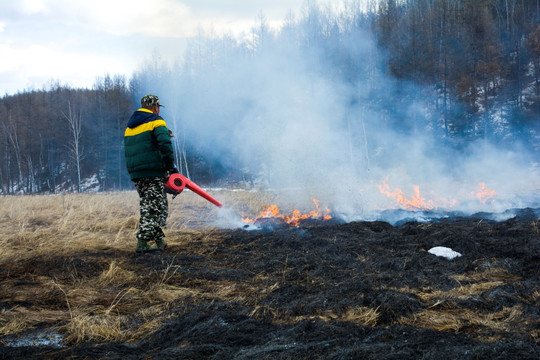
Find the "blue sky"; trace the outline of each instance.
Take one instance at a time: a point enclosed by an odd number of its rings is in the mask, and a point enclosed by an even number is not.
[[[237,35],[248,32],[262,13],[271,27],[278,28],[289,12],[299,13],[308,0],[230,0],[224,1],[210,0],[0,0],[0,55],[0,96],[25,90],[45,88],[49,82],[54,81],[76,87],[91,87],[97,76],[120,74],[128,76],[156,51],[164,57],[176,58],[182,55],[189,37],[196,35],[199,30],[212,31],[219,35],[225,32]]]

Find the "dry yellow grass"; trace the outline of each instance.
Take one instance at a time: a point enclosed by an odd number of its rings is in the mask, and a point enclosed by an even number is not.
[[[68,273],[49,277],[29,275],[28,283],[10,287],[9,276],[2,284],[3,293],[0,297],[7,301],[17,303],[34,302],[40,297],[55,304],[30,308],[16,307],[0,312],[0,335],[15,334],[39,325],[63,323],[67,343],[78,343],[84,341],[125,341],[136,340],[158,326],[169,303],[190,296],[205,296],[204,291],[172,285],[168,282],[175,274],[174,264],[170,264],[157,280],[149,274],[141,274],[131,269],[127,256],[112,256],[95,265],[104,268],[99,274],[88,274],[73,266]],[[0,266],[8,264],[21,272],[31,272],[34,259],[77,258],[81,253],[106,252],[114,254],[134,252],[136,242],[135,237],[138,225],[139,207],[137,193],[133,191],[121,193],[67,194],[48,196],[6,196],[0,198]],[[217,217],[217,208],[193,193],[186,192],[174,200],[169,197],[169,219],[166,234],[170,242],[180,244],[195,241],[213,241],[215,230],[212,223]],[[213,195],[228,205],[231,212],[239,218],[242,212],[256,213],[268,199],[256,193],[223,191]],[[136,326],[130,322],[134,316],[144,320]]]
[[[494,267],[480,271],[474,271],[450,276],[458,285],[454,288],[446,291],[429,288],[422,288],[418,289],[407,287],[394,290],[409,294],[413,294],[426,304],[426,308],[418,312],[397,320],[399,324],[458,333],[471,332],[482,334],[481,329],[485,329],[492,333],[509,333],[524,324],[523,312],[520,306],[504,307],[501,311],[493,312],[486,312],[472,308],[464,308],[455,302],[481,298],[482,294],[487,291],[520,279],[520,277],[510,274],[506,270]],[[494,341],[499,338],[483,338],[486,341]]]
[[[138,225],[138,197],[135,191],[130,192],[85,194],[68,194],[45,196],[6,196],[0,198],[0,245],[5,250],[0,256],[0,260],[29,250],[46,252],[100,249],[112,246],[123,249],[134,247],[133,241]],[[213,222],[219,219],[218,208],[193,193],[186,191],[175,199],[169,198],[169,209],[168,230],[176,231],[181,230],[208,229],[213,227]],[[262,193],[220,191],[211,193],[225,204],[227,209],[239,219],[242,214],[252,215],[259,212],[263,205],[273,200],[274,196],[270,193]]]
[[[43,301],[50,304],[14,308],[0,312],[0,335],[16,334],[37,326],[62,324],[62,330],[66,333],[65,343],[79,343],[85,341],[135,341],[160,326],[170,305],[188,297],[232,299],[249,302],[258,290],[251,284],[228,284],[220,282],[203,281],[191,287],[179,286],[174,281],[178,267],[172,262],[159,274],[137,272],[125,254],[132,254],[135,248],[139,214],[139,199],[135,191],[88,194],[67,194],[44,196],[0,196],[0,266],[8,265],[26,280],[16,286],[9,281],[9,273],[0,286],[0,300],[13,303],[31,303]],[[168,226],[165,231],[169,244],[211,244],[219,241],[215,226],[220,219],[241,221],[241,215],[252,216],[259,213],[263,206],[273,202],[277,196],[271,192],[224,191],[208,191],[226,205],[221,210],[188,190],[173,200],[170,195]],[[75,264],[64,271],[55,271],[52,276],[32,275],[35,259],[43,259],[43,263],[69,260]],[[92,253],[111,254],[107,257],[87,260],[82,265],[76,262]],[[97,273],[84,271],[85,267],[97,267],[103,269]],[[204,255],[206,247],[200,245],[199,255]]]
[[[353,307],[346,310],[342,314],[337,314],[332,311],[326,311],[320,314],[314,315],[293,316],[285,313],[281,313],[272,307],[265,305],[256,305],[250,314],[253,318],[269,320],[278,323],[297,323],[306,320],[321,320],[327,322],[334,320],[352,322],[359,325],[373,327],[377,325],[377,320],[380,314],[378,310],[366,307],[360,306]]]
[[[498,332],[502,331],[511,332],[513,327],[517,325],[522,317],[522,312],[519,307],[515,306],[511,308],[504,307],[501,311],[493,313],[483,313],[469,309],[434,310],[428,309],[422,311],[410,317],[402,318],[400,322],[401,324],[435,329],[441,331],[461,332],[469,329],[477,329],[481,327],[487,328]]]
[[[149,274],[141,274],[131,270],[126,257],[119,256],[99,265],[105,268],[97,275],[85,273],[73,266],[65,277],[32,276],[27,285],[10,286],[9,281],[3,283],[4,299],[11,302],[32,302],[41,297],[55,305],[31,308],[18,307],[0,312],[0,335],[16,334],[36,326],[47,324],[64,324],[63,329],[67,335],[65,343],[79,343],[85,341],[133,341],[147,334],[160,325],[168,304],[184,298],[197,296],[203,298],[219,297],[249,302],[250,294],[257,291],[253,286],[207,282],[188,288],[171,284],[169,280],[175,275],[175,267],[171,262],[157,279],[148,280]],[[139,206],[136,191],[116,193],[80,194],[67,194],[47,196],[5,196],[0,199],[0,265],[18,263],[21,272],[30,270],[34,258],[53,259],[62,256],[66,258],[75,257],[84,252],[133,252],[135,248]],[[220,217],[217,208],[195,194],[186,191],[175,199],[169,198],[169,218],[166,233],[169,243],[216,242],[213,222]],[[220,191],[211,193],[226,205],[225,215],[240,220],[240,216],[257,214],[264,206],[276,199],[273,193]],[[143,320],[136,327],[129,321],[133,316]],[[206,250],[201,245],[201,254]]]
[[[456,281],[456,287],[446,291],[429,288],[412,288],[408,287],[398,288],[381,287],[385,289],[390,289],[408,294],[413,294],[416,296],[430,308],[436,307],[446,300],[459,299],[465,299],[476,298],[486,291],[493,289],[513,281],[522,279],[518,276],[510,274],[504,269],[494,267],[481,271],[472,271],[467,273],[451,275],[450,278]]]
[[[4,253],[0,255],[0,259],[8,257],[22,250],[42,251],[46,252],[79,249],[114,244],[126,244],[135,231],[137,224],[137,204],[136,193],[129,193],[111,194],[75,194],[51,196],[36,196],[4,197],[0,198],[1,242],[2,247],[8,250],[9,254]]]
[[[70,344],[88,341],[136,341],[155,331],[171,316],[168,311],[175,305],[188,301],[211,302],[217,300],[251,307],[250,317],[279,323],[296,323],[304,320],[345,321],[364,326],[378,326],[381,309],[352,305],[338,311],[320,309],[303,315],[288,313],[262,303],[261,299],[282,286],[288,269],[287,259],[283,261],[282,280],[261,274],[233,281],[201,278],[185,280],[175,256],[171,256],[159,266],[159,271],[133,257],[139,213],[138,195],[133,191],[120,193],[74,194],[47,196],[0,197],[0,267],[9,268],[0,281],[0,302],[31,305],[16,305],[0,312],[0,335],[18,334],[34,327],[45,326],[59,327],[66,337],[63,342]],[[451,276],[457,285],[448,291],[427,287],[392,289],[415,296],[426,305],[424,309],[401,318],[396,323],[443,331],[462,332],[484,328],[507,333],[523,319],[522,309],[516,306],[489,313],[453,307],[452,302],[477,298],[487,291],[520,279],[501,268],[494,266]],[[213,195],[227,206],[220,210],[195,194],[187,192],[173,200],[169,197],[169,218],[166,234],[169,245],[176,248],[176,253],[189,248],[189,255],[211,259],[222,240],[222,232],[216,228],[216,222],[224,217],[240,219],[241,215],[254,216],[265,206],[275,202],[277,195],[269,192],[214,191]],[[532,294],[532,301],[539,302],[540,292]],[[51,271],[35,271],[36,267],[48,267]],[[540,336],[535,332],[530,335],[536,339]],[[234,251],[236,244],[231,244],[229,250]]]

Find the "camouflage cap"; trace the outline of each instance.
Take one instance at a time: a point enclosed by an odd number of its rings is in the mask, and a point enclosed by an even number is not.
[[[149,107],[158,106],[162,107],[164,106],[159,103],[159,99],[158,96],[154,95],[145,95],[145,96],[141,98],[141,106],[144,107]]]

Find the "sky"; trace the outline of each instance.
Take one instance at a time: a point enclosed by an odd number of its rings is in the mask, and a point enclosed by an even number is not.
[[[297,14],[308,0],[150,0],[0,0],[1,9],[0,16],[0,96],[14,94],[25,90],[42,89],[52,82],[57,82],[74,87],[91,87],[97,78],[106,75],[125,75],[129,77],[145,60],[150,59],[155,52],[166,58],[176,59],[182,56],[188,39],[202,30],[207,33],[212,32],[218,35],[227,33],[239,36],[249,31],[262,15],[272,28],[277,29],[289,13]]]

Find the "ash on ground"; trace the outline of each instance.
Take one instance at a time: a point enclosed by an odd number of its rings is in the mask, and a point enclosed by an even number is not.
[[[176,271],[167,278],[170,284],[199,293],[205,291],[206,297],[187,296],[170,304],[166,319],[160,328],[135,343],[87,343],[61,348],[43,346],[9,347],[4,344],[0,349],[1,358],[39,358],[174,359],[538,359],[540,352],[540,224],[536,212],[531,210],[502,222],[476,217],[458,217],[423,223],[413,221],[394,226],[382,221],[356,222],[341,224],[308,224],[299,228],[280,225],[270,230],[219,230],[218,240],[203,244],[195,240],[180,244],[173,239],[164,255],[138,257],[126,252],[132,272],[165,274],[174,263]],[[450,260],[427,252],[434,247],[446,247],[463,255]],[[89,262],[110,261],[111,254],[105,252],[93,255]],[[69,266],[88,266],[82,253],[80,258]],[[18,305],[4,300],[4,308]]]

